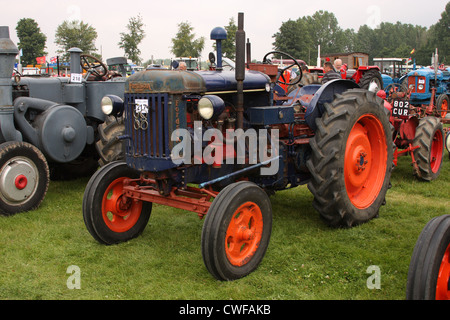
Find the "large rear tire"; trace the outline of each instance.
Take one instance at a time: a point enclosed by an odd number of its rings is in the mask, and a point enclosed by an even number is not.
[[[233,280],[241,278],[255,270],[263,259],[269,243],[272,224],[272,210],[270,200],[266,193],[254,183],[248,182],[237,182],[226,187],[217,196],[208,211],[202,231],[202,254],[205,265],[209,272],[218,280]]]
[[[105,122],[98,126],[98,132],[100,139],[96,143],[96,147],[99,157],[99,165],[103,166],[111,162],[120,160],[124,160],[125,156],[125,140],[120,140],[119,137],[124,135],[125,131],[124,122],[122,117],[117,118],[113,116],[107,116]]]
[[[406,298],[410,300],[450,300],[450,215],[444,215],[431,219],[422,231],[416,243],[412,256],[409,268],[406,292]]]
[[[370,90],[376,93],[376,92],[383,89],[383,81],[380,72],[377,70],[369,70],[364,73],[358,84],[362,89]]]
[[[419,171],[414,173],[418,178],[427,181],[435,180],[439,176],[443,159],[444,143],[444,133],[442,124],[438,118],[432,116],[428,116],[420,119],[418,127],[416,129],[415,137],[413,142],[413,146],[419,146],[419,148],[413,151],[414,157],[417,162]]]
[[[83,199],[83,216],[85,224],[89,232],[98,242],[109,245],[127,241],[137,237],[142,233],[146,226],[150,217],[152,207],[152,203],[123,198],[124,191],[123,184],[125,179],[139,178],[139,173],[131,168],[127,166],[125,162],[113,162],[99,169],[91,178],[86,187]]]
[[[326,110],[320,119],[316,119],[317,128],[315,136],[310,142],[312,150],[312,155],[306,163],[313,177],[307,186],[314,196],[313,205],[328,225],[350,227],[366,222],[378,215],[379,208],[385,203],[385,196],[390,184],[390,178],[393,165],[393,153],[392,130],[389,122],[388,111],[384,108],[382,100],[376,97],[375,93],[360,89],[353,89],[336,96],[333,102],[324,106]]]

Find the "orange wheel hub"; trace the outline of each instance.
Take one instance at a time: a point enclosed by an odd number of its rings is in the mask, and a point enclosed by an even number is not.
[[[441,131],[437,130],[433,138],[430,153],[430,167],[433,173],[435,173],[439,171],[442,162],[443,152],[443,137]]]
[[[445,251],[439,271],[438,276],[436,288],[436,300],[450,300],[450,287],[449,289],[450,283],[450,244]]]
[[[230,263],[235,266],[241,266],[248,262],[257,250],[261,240],[263,229],[263,218],[259,206],[252,202],[246,202],[237,209],[233,215],[229,224],[226,234],[225,249],[227,257]]]
[[[383,185],[387,163],[387,153],[386,139],[381,122],[373,115],[368,114],[360,117],[351,130],[346,145],[344,170],[346,190],[350,200],[354,206],[360,209],[364,209],[370,206],[376,199]]]
[[[109,229],[115,232],[126,232],[134,226],[138,220],[142,209],[142,202],[125,198],[123,194],[123,183],[126,177],[122,177],[115,180],[109,185],[104,194],[102,202],[102,213],[103,219]]]
[[[446,117],[448,110],[448,101],[446,100],[444,100],[441,106],[441,117],[444,118]]]

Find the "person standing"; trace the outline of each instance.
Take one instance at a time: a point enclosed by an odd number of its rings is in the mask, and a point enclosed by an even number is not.
[[[336,72],[333,67],[333,65],[331,62],[327,61],[326,61],[323,68],[324,70],[324,75],[322,79],[322,84],[324,84],[329,81],[337,79],[341,79],[340,73]]]
[[[334,62],[334,67],[335,71],[339,73],[341,72],[342,64],[342,60],[340,59],[336,59]]]

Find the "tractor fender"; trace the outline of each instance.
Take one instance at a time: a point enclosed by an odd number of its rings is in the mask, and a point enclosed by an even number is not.
[[[359,86],[354,81],[337,79],[328,82],[320,87],[315,93],[313,97],[307,106],[305,116],[305,120],[308,125],[315,131],[317,127],[315,122],[316,118],[321,117],[325,109],[324,104],[327,103],[331,103],[334,99],[335,94],[340,94],[350,89],[359,88]]]

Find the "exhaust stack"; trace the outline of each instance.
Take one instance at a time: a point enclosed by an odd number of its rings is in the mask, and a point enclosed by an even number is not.
[[[80,74],[82,73],[81,64],[81,55],[83,51],[81,49],[74,47],[75,48],[71,48],[67,51],[70,53],[70,70],[71,74]]]
[[[9,27],[7,26],[0,26],[0,142],[11,141],[22,141],[22,134],[14,128],[14,110],[12,98],[12,75],[14,67],[15,58],[19,52],[17,47],[10,38]]]
[[[243,90],[243,82],[245,78],[245,49],[246,45],[245,42],[244,19],[244,14],[239,12],[238,19],[238,29],[236,32],[236,66],[235,77],[237,81],[237,129],[243,129],[244,110],[243,105],[244,105]]]

